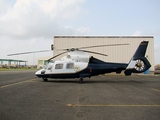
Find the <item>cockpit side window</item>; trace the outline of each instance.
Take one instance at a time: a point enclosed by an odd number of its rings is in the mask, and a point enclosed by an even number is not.
[[[73,69],[74,68],[74,64],[72,63],[68,63],[66,66],[67,69]]]
[[[55,67],[55,69],[62,69],[63,68],[63,64],[56,64]]]

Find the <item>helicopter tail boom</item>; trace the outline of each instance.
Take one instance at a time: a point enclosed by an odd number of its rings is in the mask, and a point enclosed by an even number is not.
[[[147,50],[148,42],[149,41],[142,41],[136,51],[129,63],[125,71],[124,72],[126,76],[131,75],[133,73],[140,73],[144,72],[150,68],[151,66],[149,62],[145,56],[146,50]]]

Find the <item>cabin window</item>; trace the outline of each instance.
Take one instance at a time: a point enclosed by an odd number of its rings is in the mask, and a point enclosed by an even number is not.
[[[63,64],[56,64],[55,67],[55,69],[62,69],[63,68]]]
[[[74,64],[72,63],[68,63],[66,66],[67,69],[73,69],[74,68]]]

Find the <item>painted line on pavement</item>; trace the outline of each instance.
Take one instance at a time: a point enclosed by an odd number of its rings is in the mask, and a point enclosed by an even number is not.
[[[67,104],[67,107],[160,107],[160,105],[158,104]]]
[[[160,92],[160,90],[154,89],[152,88],[153,91]]]
[[[28,82],[34,81],[36,79],[29,79],[31,80],[27,80],[20,82],[18,82],[6,85],[0,87],[0,88],[4,88],[16,85]]]

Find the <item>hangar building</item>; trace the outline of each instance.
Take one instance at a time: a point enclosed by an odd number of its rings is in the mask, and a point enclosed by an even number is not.
[[[56,49],[75,48],[83,47],[100,45],[117,44],[124,44],[128,43],[129,45],[108,46],[103,47],[99,47],[84,49],[87,50],[106,54],[109,56],[103,56],[94,54],[90,54],[93,56],[104,61],[108,62],[112,62],[127,63],[129,62],[137,48],[142,41],[149,41],[148,47],[146,53],[146,57],[150,62],[152,66],[150,69],[150,71],[154,71],[154,37],[152,36],[54,36],[54,55],[56,55],[64,51],[56,51]],[[58,59],[62,58],[65,54],[56,58],[54,59]]]

